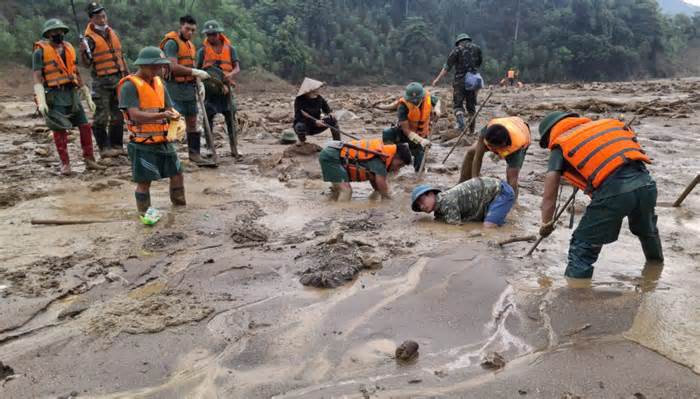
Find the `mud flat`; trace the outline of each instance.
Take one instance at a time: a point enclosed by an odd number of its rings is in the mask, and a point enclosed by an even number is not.
[[[526,159],[519,202],[504,229],[484,232],[478,225],[444,226],[411,212],[407,203],[417,179],[409,169],[392,178],[393,200],[379,202],[369,201],[370,186],[356,185],[352,204],[328,203],[328,186],[321,181],[315,147],[296,148],[278,144],[278,136],[291,122],[289,93],[271,91],[239,94],[242,159],[234,162],[228,155],[220,119],[216,126],[223,161],[218,169],[199,169],[187,163],[184,146],[180,153],[186,168],[187,209],[170,208],[166,183],[154,183],[152,199],[167,215],[152,229],[137,224],[127,159],[115,158],[106,172],[83,173],[76,144],[69,145],[76,175],[58,177],[56,150],[27,98],[0,96],[0,166],[2,173],[0,204],[0,397],[220,398],[695,398],[700,397],[700,195],[691,193],[682,208],[657,208],[666,259],[665,267],[645,266],[638,242],[624,227],[620,241],[603,249],[591,287],[570,289],[562,276],[570,232],[563,223],[530,258],[524,257],[529,242],[495,248],[490,242],[536,232],[547,153],[533,145]],[[659,184],[659,201],[671,201],[698,172],[699,79],[569,85],[534,85],[518,91],[497,91],[478,123],[514,112],[529,120],[533,131],[548,106],[565,106],[593,116],[638,117],[633,126],[654,162],[650,169]],[[375,137],[394,120],[392,114],[368,108],[374,100],[400,94],[400,87],[330,88],[327,97],[336,110],[343,110],[342,127],[363,137]],[[453,143],[452,115],[439,123],[425,180],[446,187],[455,183],[464,149],[460,147],[445,166],[439,163]],[[394,359],[396,347],[408,339],[420,344],[418,356],[406,362]],[[58,226],[31,226],[30,219],[100,220],[108,223]],[[484,161],[485,175],[503,176],[505,165]],[[328,136],[311,137],[309,142],[322,146]],[[437,94],[450,103],[450,92],[443,88]],[[579,198],[576,209],[582,210],[587,200]]]

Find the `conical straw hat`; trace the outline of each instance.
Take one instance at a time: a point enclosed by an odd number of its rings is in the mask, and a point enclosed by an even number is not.
[[[320,81],[309,78],[305,78],[301,85],[301,86],[297,94],[297,97],[318,89],[325,85],[325,83]]]

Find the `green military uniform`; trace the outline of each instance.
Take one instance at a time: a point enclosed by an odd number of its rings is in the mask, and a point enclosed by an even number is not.
[[[132,167],[132,180],[136,183],[157,180],[177,175],[183,171],[173,143],[145,144],[130,142],[127,147],[129,157]],[[139,108],[138,91],[131,81],[125,81],[121,88],[119,95],[119,108],[125,110],[129,108]],[[174,105],[166,88],[165,97],[165,104],[166,108],[170,108]]]
[[[49,110],[48,114],[45,120],[48,128],[54,131],[68,130],[75,127],[89,123],[81,103],[77,87],[72,85],[64,85],[59,87],[45,87],[46,99]],[[43,58],[44,54],[42,48],[37,48],[32,55],[32,71],[42,71],[44,65]],[[65,51],[61,55],[65,62]],[[77,63],[77,51],[76,53],[76,65]]]
[[[522,168],[527,153],[528,147],[526,147],[512,153],[505,157],[505,160],[509,168],[520,169]],[[484,127],[480,132],[480,139],[483,140],[486,134],[487,128],[488,127]]]
[[[190,83],[182,83],[176,82],[173,75],[170,79],[166,80],[166,87],[173,101],[174,107],[179,113],[186,117],[191,116],[197,116],[196,84],[194,81]],[[167,58],[178,58],[178,43],[174,40],[171,39],[166,41],[163,50]]]
[[[323,180],[327,182],[336,183],[350,182],[349,176],[341,158],[341,150],[330,147],[326,147],[319,153],[319,161],[321,168]],[[357,162],[359,166],[364,168],[375,175],[382,176],[386,176],[388,172],[385,163],[378,157],[374,157],[368,160]]]
[[[465,126],[464,113],[466,104],[466,110],[471,117],[476,111],[477,91],[467,91],[465,87],[465,75],[469,72],[476,72],[481,65],[483,60],[481,48],[472,42],[470,36],[465,34],[459,34],[455,41],[455,47],[450,53],[443,68],[449,72],[454,66],[455,70],[453,84],[453,107],[457,121],[459,130],[463,130]],[[473,134],[475,123],[471,123],[470,129]],[[465,40],[466,44],[459,44]]]
[[[467,222],[482,221],[484,220],[490,204],[501,193],[502,185],[499,179],[487,177],[480,177],[465,181],[455,186],[450,189],[437,194],[436,205],[434,212],[435,218],[440,221],[450,224],[459,224]]]
[[[404,133],[400,126],[393,126],[384,130],[382,137],[384,143],[389,144],[408,143],[412,155],[414,160],[414,167],[415,171],[418,171],[422,162],[424,151],[422,146],[409,140],[407,136]],[[405,104],[400,103],[397,110],[397,118],[399,122],[403,122],[408,121],[408,116],[409,112],[408,108]],[[438,97],[431,95],[431,103],[433,106],[438,103],[439,99]]]

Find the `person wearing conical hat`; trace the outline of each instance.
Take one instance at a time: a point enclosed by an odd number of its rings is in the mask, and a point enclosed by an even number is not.
[[[236,146],[235,115],[235,109],[232,89],[236,86],[235,79],[240,70],[237,51],[229,39],[224,33],[223,26],[216,20],[205,21],[202,32],[206,37],[202,47],[197,51],[196,60],[197,67],[209,73],[213,77],[205,82],[205,107],[211,131],[213,131],[213,120],[217,113],[224,116],[232,156],[238,156],[238,151]]]
[[[340,140],[340,134],[336,129],[338,129],[338,123],[328,103],[319,93],[320,88],[324,86],[323,82],[309,78],[305,78],[301,85],[294,102],[294,118],[293,127],[300,143],[306,142],[306,136],[318,134],[326,130],[329,126],[335,129],[330,129],[333,140]],[[305,116],[303,112],[307,113],[311,117]]]
[[[96,107],[93,117],[93,134],[102,157],[113,157],[126,154],[123,147],[123,139],[124,123],[122,114],[118,107],[116,87],[120,79],[129,74],[123,54],[120,38],[114,30],[108,24],[107,14],[105,8],[97,2],[90,2],[86,9],[90,21],[84,32],[85,40],[81,41],[80,51],[83,65],[91,69],[92,85]]]
[[[95,161],[92,143],[92,130],[80,101],[81,96],[93,112],[95,106],[88,88],[84,86],[77,66],[77,53],[71,44],[63,39],[69,28],[58,19],[50,19],[45,22],[42,33],[42,39],[35,42],[32,58],[32,63],[35,99],[38,106],[38,111],[44,118],[48,127],[53,133],[54,140],[61,163],[61,173],[65,175],[71,174],[70,160],[67,147],[68,141],[68,131],[72,128],[77,126],[80,133],[80,142],[86,169],[95,170],[106,169]]]

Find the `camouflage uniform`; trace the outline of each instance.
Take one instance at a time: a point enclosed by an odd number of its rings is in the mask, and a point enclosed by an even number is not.
[[[448,71],[454,67],[455,71],[453,85],[453,108],[456,116],[460,119],[458,115],[462,115],[462,125],[465,109],[463,105],[466,99],[466,111],[472,116],[476,111],[477,91],[466,91],[464,79],[467,72],[474,72],[482,65],[482,53],[480,47],[470,41],[464,46],[458,45],[451,51],[443,68]],[[474,130],[474,123],[469,127],[472,133]]]
[[[496,178],[484,177],[480,177],[466,181],[455,186],[448,190],[437,194],[436,206],[434,212],[436,219],[449,224],[460,224],[466,222],[483,221],[485,217],[487,210],[492,201],[501,193],[501,180]]]

